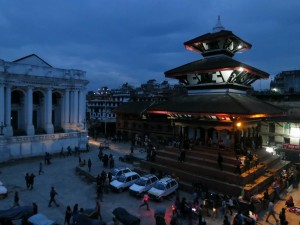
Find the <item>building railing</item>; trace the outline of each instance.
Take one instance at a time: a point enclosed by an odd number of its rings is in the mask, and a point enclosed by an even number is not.
[[[85,135],[87,135],[87,132],[72,132],[70,133],[65,133],[47,134],[43,135],[25,136],[21,136],[7,137],[7,141],[9,144],[16,143],[26,142],[41,141],[50,140],[65,139],[74,137],[82,137]]]

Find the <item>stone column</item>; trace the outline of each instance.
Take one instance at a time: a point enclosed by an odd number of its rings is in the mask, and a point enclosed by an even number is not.
[[[67,89],[65,90],[64,99],[64,130],[69,129],[70,123],[70,93],[69,89]]]
[[[11,88],[10,86],[6,86],[5,93],[5,123],[6,127],[5,128],[5,132],[6,136],[13,136],[13,130],[11,124]]]
[[[34,135],[34,127],[32,123],[33,111],[33,98],[32,87],[28,87],[27,89],[26,98],[26,106],[25,104],[26,112],[26,122],[25,120],[26,127],[26,131],[27,135]]]
[[[4,127],[5,123],[5,119],[4,117],[5,107],[6,109],[5,104],[4,91],[4,87],[1,83],[0,85],[0,105],[2,106],[0,110],[0,126],[3,125]]]
[[[69,122],[73,124],[74,122],[74,90],[71,90],[70,93],[70,120]]]
[[[79,123],[80,123],[82,128],[84,129],[86,128],[86,124],[85,124],[86,122],[85,117],[86,107],[85,96],[85,92],[83,89],[79,91]]]
[[[46,102],[46,128],[45,126],[46,132],[47,134],[51,134],[54,133],[54,128],[52,122],[52,89],[50,88],[47,89],[46,99],[45,104]]]
[[[75,90],[74,91],[74,109],[73,111],[74,115],[73,119],[74,118],[73,122],[75,126],[77,126],[79,122],[78,118],[78,114],[79,110],[78,111],[79,103],[79,95],[78,95],[79,93],[77,89]]]

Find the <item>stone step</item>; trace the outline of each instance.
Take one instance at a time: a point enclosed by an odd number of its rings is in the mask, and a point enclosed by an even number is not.
[[[200,182],[205,186],[214,191],[222,193],[226,192],[226,194],[236,195],[241,192],[243,186],[239,185],[240,181],[240,177],[236,175],[236,179],[235,181],[230,183],[220,180],[214,179],[210,177],[203,176],[192,172],[183,170],[179,167],[171,168],[168,166],[148,161],[143,161],[141,164],[141,169],[150,171],[151,168],[155,168],[156,171],[163,171],[164,173],[179,177],[179,182],[183,182],[192,184],[196,182]]]
[[[175,148],[166,148],[158,151],[155,162],[141,161],[141,168],[150,170],[151,167],[168,174],[176,174],[182,183],[187,183],[183,186],[188,189],[190,189],[193,183],[198,182],[205,183],[209,189],[219,192],[219,191],[229,193],[234,192],[240,194],[241,187],[247,187],[247,189],[254,193],[262,192],[265,188],[271,184],[272,180],[272,175],[283,168],[279,166],[281,161],[280,156],[275,156],[265,151],[257,151],[259,158],[259,163],[257,167],[254,166],[254,162],[251,162],[251,169],[246,172],[244,166],[241,167],[242,175],[234,174],[236,158],[232,152],[224,154],[224,156],[222,151],[223,161],[223,171],[220,170],[217,161],[219,151],[215,150],[208,152],[189,150],[186,151],[186,158],[185,162],[178,162],[179,150]],[[218,187],[221,185],[222,188]]]

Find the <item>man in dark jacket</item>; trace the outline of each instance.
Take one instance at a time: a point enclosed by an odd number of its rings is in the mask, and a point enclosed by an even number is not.
[[[49,207],[51,207],[51,203],[54,202],[54,204],[58,207],[59,207],[59,203],[58,205],[55,199],[55,195],[56,197],[57,193],[54,188],[55,187],[51,187],[50,196],[50,200],[48,206]]]

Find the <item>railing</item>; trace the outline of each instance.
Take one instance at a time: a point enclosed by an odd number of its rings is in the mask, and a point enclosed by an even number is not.
[[[8,136],[7,141],[9,144],[14,143],[28,142],[39,141],[51,140],[64,139],[75,137],[82,137],[87,135],[87,132],[72,132],[70,133],[65,133],[47,134],[43,135],[25,136],[19,136],[9,137]]]

